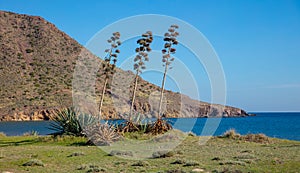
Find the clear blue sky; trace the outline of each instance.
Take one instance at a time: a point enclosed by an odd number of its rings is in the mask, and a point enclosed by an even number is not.
[[[120,19],[134,15],[147,14],[161,14],[176,17],[189,23],[203,33],[210,42],[219,56],[225,72],[227,87],[227,104],[242,108],[248,111],[300,111],[300,1],[282,0],[261,0],[228,0],[224,1],[178,0],[167,1],[149,0],[132,0],[128,1],[116,0],[109,0],[99,1],[95,0],[85,1],[63,0],[40,0],[20,1],[14,0],[0,0],[0,9],[14,12],[41,16],[55,25],[83,45],[97,32],[104,27]],[[209,102],[210,98],[208,83],[199,82],[200,89],[208,91],[203,93],[201,99]],[[190,66],[191,70],[198,67]],[[145,74],[146,79],[150,78]]]

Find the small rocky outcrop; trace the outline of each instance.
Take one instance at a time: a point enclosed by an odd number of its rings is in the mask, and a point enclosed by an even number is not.
[[[46,120],[50,120],[51,118],[54,114],[54,110],[39,110],[39,111],[31,113],[22,112],[14,113],[9,115],[5,115],[0,117],[0,121],[37,121]]]

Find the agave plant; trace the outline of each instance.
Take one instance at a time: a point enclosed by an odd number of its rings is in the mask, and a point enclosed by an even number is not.
[[[83,132],[83,128],[92,124],[96,122],[96,119],[92,115],[81,113],[78,111],[76,111],[74,107],[69,107],[71,108],[67,108],[60,110],[55,111],[55,116],[54,116],[50,125],[49,129],[55,131],[54,135],[64,135],[62,134],[69,135],[80,136],[84,136]]]
[[[172,129],[172,125],[170,124],[165,120],[161,119],[157,119],[154,124],[151,125],[150,129],[150,133],[154,134],[152,135],[162,134]]]
[[[136,72],[132,98],[131,102],[130,113],[130,117],[131,115],[133,110],[136,94],[137,87],[138,81],[138,76],[141,72],[142,74],[142,70],[146,69],[145,63],[143,62],[148,61],[149,61],[148,52],[152,51],[151,50],[150,46],[153,40],[152,32],[150,31],[145,32],[147,33],[142,34],[142,38],[140,38],[137,42],[137,43],[139,46],[135,49],[136,55],[134,59],[134,65],[133,67]],[[131,116],[130,118],[129,116],[129,122],[130,120]]]
[[[177,37],[179,36],[179,32],[175,31],[179,28],[178,25],[171,25],[167,32],[165,33],[164,38],[165,43],[163,48],[162,51],[163,56],[162,57],[163,67],[165,67],[165,69],[162,82],[160,99],[159,106],[158,115],[158,119],[161,119],[162,115],[162,103],[164,91],[165,84],[166,78],[167,73],[168,69],[172,69],[171,63],[174,61],[174,57],[171,56],[171,54],[175,54],[176,53],[176,49],[173,47],[178,44]]]
[[[165,67],[162,83],[160,97],[158,113],[158,116],[156,121],[151,128],[151,133],[154,134],[160,134],[164,133],[169,130],[173,128],[172,127],[169,123],[164,120],[162,120],[163,114],[162,108],[162,104],[164,93],[165,83],[168,69],[172,69],[171,63],[175,60],[174,59],[171,55],[176,53],[176,48],[175,50],[174,46],[178,45],[177,37],[179,36],[179,32],[176,30],[180,27],[176,25],[171,25],[167,32],[165,33],[164,37],[165,45],[164,43],[164,48],[162,50],[162,55],[163,53],[162,59],[163,67]]]
[[[150,46],[153,40],[153,36],[151,31],[147,31],[146,33],[142,34],[141,38],[137,40],[138,47],[135,49],[136,55],[134,59],[134,63],[133,68],[136,71],[135,76],[133,90],[132,94],[130,110],[129,117],[121,126],[122,132],[129,132],[140,131],[139,124],[138,126],[137,122],[133,122],[133,117],[135,116],[133,111],[134,107],[138,82],[139,74],[141,74],[144,69],[146,69],[145,62],[145,61],[149,61],[148,52],[152,51],[151,50]]]
[[[101,119],[102,108],[104,99],[104,95],[106,91],[106,88],[108,84],[109,79],[111,79],[113,74],[114,74],[116,69],[115,70],[118,55],[120,52],[119,48],[117,47],[121,45],[120,37],[120,33],[118,32],[114,32],[110,39],[109,39],[106,41],[110,44],[110,48],[105,50],[106,56],[102,64],[102,68],[103,68],[102,72],[105,78],[99,105],[99,116]]]
[[[99,123],[85,127],[84,131],[83,132],[89,139],[92,143],[98,146],[103,146],[110,145],[114,142],[119,140],[123,137],[118,133],[117,134],[116,129],[114,125],[109,125],[107,122],[103,124]]]

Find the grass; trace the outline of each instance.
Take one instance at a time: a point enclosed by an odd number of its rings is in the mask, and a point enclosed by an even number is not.
[[[300,142],[269,138],[270,143],[262,143],[251,141],[228,138],[212,137],[204,145],[199,145],[199,141],[205,137],[190,136],[186,135],[183,141],[166,155],[166,157],[150,157],[142,160],[124,159],[130,158],[132,154],[136,154],[134,150],[130,153],[126,150],[116,145],[114,150],[111,154],[104,152],[105,148],[100,148],[96,146],[86,146],[87,139],[80,137],[63,136],[54,138],[50,136],[15,136],[11,137],[3,136],[0,137],[0,172],[8,171],[13,172],[76,172],[141,172],[190,172],[196,169],[202,169],[206,172],[298,172],[300,165]],[[141,147],[146,147],[145,143],[165,144],[165,140],[155,140],[152,138],[138,141],[145,142]],[[119,156],[125,153],[125,158]],[[163,149],[156,151],[165,151]],[[23,166],[24,164],[29,166]]]

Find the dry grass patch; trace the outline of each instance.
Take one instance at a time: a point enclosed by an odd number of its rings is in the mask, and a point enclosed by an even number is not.
[[[268,137],[264,134],[253,134],[241,135],[234,130],[235,129],[229,129],[231,130],[227,130],[221,137],[226,138],[238,140],[250,142],[252,142],[266,144],[272,143],[272,142],[269,137]]]
[[[6,134],[4,132],[0,132],[0,137],[6,137]]]

